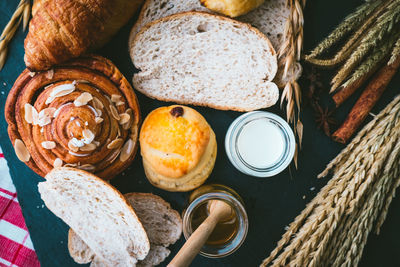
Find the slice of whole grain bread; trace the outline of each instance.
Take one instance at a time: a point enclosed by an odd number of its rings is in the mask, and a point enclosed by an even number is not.
[[[131,46],[130,52],[134,65],[141,71],[134,75],[133,82],[135,88],[150,97],[165,101],[171,101],[183,104],[189,104],[200,105],[225,110],[249,111],[271,106],[275,104],[279,97],[278,87],[272,81],[277,71],[277,64],[276,53],[267,37],[256,29],[246,24],[224,17],[202,12],[186,12],[160,19],[144,26],[136,36]]]
[[[165,247],[174,243],[180,238],[182,230],[182,222],[179,213],[171,208],[169,204],[160,197],[149,193],[129,193],[124,195],[129,204],[132,206],[143,225],[146,231],[150,241],[150,251],[145,259],[137,262],[136,266],[156,266],[166,259],[171,252]],[[107,264],[97,257],[96,257],[94,253],[72,229],[69,229],[68,246],[71,257],[78,263],[87,263],[92,261],[91,266],[108,266]]]
[[[279,51],[284,41],[283,37],[284,35],[286,22],[289,17],[290,11],[286,4],[286,0],[266,0],[261,6],[246,14],[235,19],[248,23],[257,28],[269,38],[276,51]],[[199,0],[188,0],[184,1],[176,0],[146,0],[142,8],[138,19],[131,31],[129,39],[129,44],[132,44],[135,37],[142,27],[147,24],[158,19],[182,12],[193,11],[202,11],[212,13],[212,11],[202,6]],[[278,72],[274,79],[279,87],[283,87],[287,81],[294,80],[301,76],[302,68],[299,63],[295,64],[293,68],[289,69],[289,73],[287,77],[283,77],[283,60],[278,60],[279,65]]]
[[[94,253],[98,257],[107,264],[111,266],[130,266],[136,264],[137,260],[141,260],[145,258],[149,251],[150,247],[149,241],[142,225],[132,208],[121,194],[117,190],[107,183],[99,178],[87,172],[72,168],[63,167],[56,168],[46,175],[46,181],[39,183],[38,187],[41,197],[46,205],[55,215],[59,217],[75,231],[77,235],[81,238]]]

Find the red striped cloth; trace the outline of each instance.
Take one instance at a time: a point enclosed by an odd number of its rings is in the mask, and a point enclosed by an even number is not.
[[[12,267],[16,266],[25,267],[39,267],[40,265],[28,232],[17,197],[16,190],[12,182],[6,160],[5,159],[0,147],[0,267]]]

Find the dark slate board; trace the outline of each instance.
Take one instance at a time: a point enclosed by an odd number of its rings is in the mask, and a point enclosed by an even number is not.
[[[303,149],[299,156],[299,170],[289,169],[272,178],[264,179],[249,177],[234,169],[226,157],[223,144],[225,133],[229,125],[241,113],[220,111],[195,107],[199,112],[203,114],[216,132],[218,145],[218,154],[215,169],[207,182],[225,184],[237,190],[244,200],[247,208],[250,224],[248,236],[242,247],[233,255],[220,259],[210,259],[199,256],[193,261],[193,266],[254,266],[260,264],[263,259],[268,256],[283,233],[285,228],[326,183],[327,179],[317,180],[316,175],[325,168],[323,167],[344,147],[333,142],[320,131],[315,124],[312,111],[306,107],[303,113],[304,131]],[[42,266],[79,266],[69,257],[67,249],[67,226],[44,207],[37,190],[37,183],[43,180],[17,159],[7,135],[4,116],[0,116],[0,144],[9,163],[10,171],[18,193],[18,197],[34,245]],[[330,1],[308,1],[305,13],[305,50],[311,49],[324,37],[349,13],[363,1],[350,0]],[[370,235],[360,266],[400,266],[398,254],[400,246],[400,212],[400,201],[397,197],[393,202],[380,236]],[[111,182],[123,193],[134,191],[139,192],[151,192],[161,196],[171,203],[173,207],[181,211],[187,203],[187,193],[171,193],[157,189],[149,184],[145,177],[139,154],[130,168]],[[4,104],[8,93],[15,79],[24,68],[23,57],[23,42],[25,35],[20,29],[10,46],[8,60],[4,68],[0,73],[0,113],[4,115]],[[127,37],[135,19],[132,19],[99,54],[110,58],[119,68],[129,80],[134,72],[127,50]],[[400,83],[400,74],[397,75],[373,112],[377,113],[397,94]],[[0,3],[0,29],[4,27],[19,1],[3,0]],[[138,93],[142,114],[144,118],[152,109],[167,104],[147,98]],[[355,95],[340,111],[336,118],[342,121],[356,99]],[[184,241],[183,238],[172,247],[172,256],[180,248]],[[276,107],[269,110],[281,115],[280,109]],[[330,73],[324,73],[327,88]]]

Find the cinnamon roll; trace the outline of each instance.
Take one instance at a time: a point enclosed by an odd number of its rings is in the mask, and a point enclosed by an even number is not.
[[[17,79],[8,96],[5,107],[6,119],[8,123],[8,132],[19,159],[24,162],[39,175],[44,176],[55,167],[64,166],[69,166],[89,171],[104,179],[110,179],[122,171],[133,161],[137,148],[138,127],[140,119],[140,113],[137,99],[130,84],[112,62],[102,57],[93,55],[77,59],[66,64],[57,66],[46,72],[33,73],[26,69]]]

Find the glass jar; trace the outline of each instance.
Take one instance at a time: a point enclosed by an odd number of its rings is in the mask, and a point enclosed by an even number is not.
[[[225,147],[227,155],[232,164],[240,171],[245,174],[257,177],[268,177],[273,176],[281,172],[289,165],[293,158],[295,151],[295,138],[293,132],[288,124],[280,117],[272,113],[263,111],[255,111],[246,113],[238,117],[230,126],[226,134],[225,143]]]
[[[217,184],[211,185],[204,185],[193,191],[189,198],[189,205],[183,212],[183,234],[187,240],[207,216],[204,211],[208,208],[207,203],[212,200],[220,200],[225,202],[230,205],[233,211],[231,218],[224,222],[218,223],[216,227],[201,250],[200,255],[212,258],[218,258],[228,256],[237,250],[245,240],[248,229],[248,218],[243,201],[239,195],[232,189],[226,186]]]

